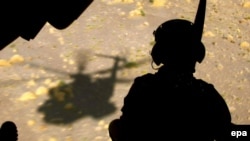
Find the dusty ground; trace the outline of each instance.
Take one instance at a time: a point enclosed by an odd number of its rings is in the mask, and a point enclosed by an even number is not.
[[[183,18],[193,21],[199,0],[156,0],[152,3],[146,0],[95,0],[90,6],[71,26],[64,30],[58,30],[47,24],[34,40],[27,42],[20,37],[0,52],[0,92],[0,109],[1,113],[0,121],[11,120],[17,123],[19,131],[19,141],[93,141],[97,140],[108,141],[107,127],[110,121],[120,115],[120,110],[124,98],[135,77],[150,72],[155,72],[150,67],[151,59],[149,55],[153,39],[152,32],[160,24],[166,20],[174,18]],[[250,1],[236,0],[221,1],[217,0],[208,0],[203,41],[207,50],[206,57],[203,63],[197,65],[196,76],[212,83],[225,99],[230,109],[234,123],[243,124],[250,124],[250,42]]]

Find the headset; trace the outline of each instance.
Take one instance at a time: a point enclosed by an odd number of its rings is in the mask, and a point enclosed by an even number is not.
[[[203,60],[205,56],[205,48],[202,42],[201,41],[203,30],[205,17],[206,5],[206,0],[200,0],[200,1],[196,16],[194,23],[191,22],[187,20],[181,19],[173,19],[165,22],[158,27],[153,33],[155,38],[155,42],[156,42],[152,49],[151,54],[154,63],[158,66],[161,64],[164,64],[166,60],[171,59],[175,59],[182,58],[182,62],[184,59],[184,61],[188,60],[197,62],[201,63]]]

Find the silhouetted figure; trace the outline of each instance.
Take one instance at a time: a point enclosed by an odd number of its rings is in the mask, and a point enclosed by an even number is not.
[[[152,50],[151,55],[154,63],[160,67],[158,71],[154,74],[149,73],[145,75],[135,78],[134,82],[127,95],[124,100],[124,104],[121,110],[122,114],[119,118],[112,121],[109,126],[109,130],[110,136],[113,141],[158,141],[163,140],[184,141],[227,141],[226,136],[229,132],[231,124],[231,116],[228,108],[224,100],[214,87],[214,86],[200,79],[196,79],[193,75],[195,71],[195,66],[196,62],[201,63],[205,55],[205,48],[201,41],[204,20],[206,1],[201,0],[199,6],[196,18],[194,23],[186,20],[176,19],[167,21],[160,25],[154,33],[155,39],[155,44]]]
[[[10,121],[5,121],[2,125],[0,129],[0,141],[17,141],[18,139],[18,133],[17,128],[14,122]]]

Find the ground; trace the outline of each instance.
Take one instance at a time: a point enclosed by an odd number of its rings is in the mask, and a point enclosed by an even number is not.
[[[0,87],[0,109],[1,113],[0,121],[12,120],[17,124],[19,132],[19,141],[98,141],[110,141],[107,130],[108,124],[113,119],[119,117],[123,99],[126,95],[135,77],[150,72],[156,72],[151,67],[150,51],[153,43],[153,37],[152,33],[162,22],[174,18],[184,18],[193,22],[199,0],[95,0],[81,16],[70,25],[67,29],[59,30],[47,23],[33,40],[29,41],[19,38],[0,51],[0,70],[1,74]],[[239,124],[250,124],[250,41],[250,1],[245,0],[229,0],[225,1],[213,0],[208,0],[204,32],[202,40],[206,48],[206,56],[202,64],[197,64],[195,76],[213,84],[226,101],[232,115],[232,122]]]

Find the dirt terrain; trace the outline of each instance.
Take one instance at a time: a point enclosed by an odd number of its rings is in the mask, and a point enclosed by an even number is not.
[[[0,109],[1,113],[0,121],[12,120],[17,124],[19,132],[19,141],[110,141],[107,130],[109,122],[113,119],[119,117],[123,99],[126,95],[135,77],[150,72],[156,72],[150,67],[151,59],[149,54],[153,43],[153,37],[152,33],[162,22],[174,18],[184,18],[193,22],[199,0],[95,0],[81,16],[65,30],[57,30],[47,23],[34,40],[29,41],[19,38],[0,51]],[[204,32],[202,41],[206,47],[206,56],[203,62],[197,65],[195,76],[213,84],[226,101],[230,109],[233,122],[239,124],[250,124],[250,6],[250,0],[208,0]]]

